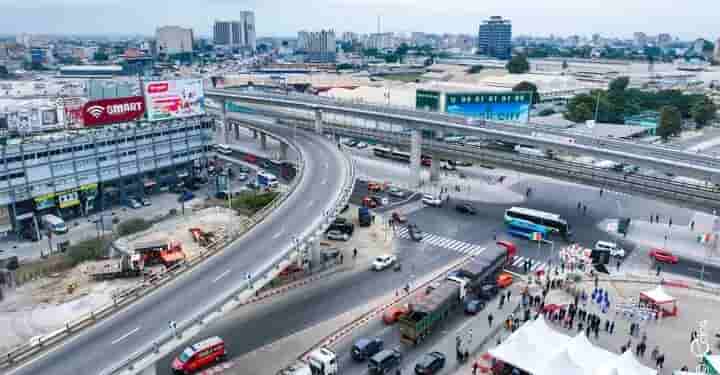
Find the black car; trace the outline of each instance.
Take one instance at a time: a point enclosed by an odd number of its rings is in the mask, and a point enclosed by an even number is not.
[[[445,355],[439,352],[432,352],[426,354],[422,356],[418,362],[415,367],[415,373],[421,375],[434,374],[438,372],[444,367],[446,360]]]
[[[365,338],[361,338],[355,342],[351,350],[351,355],[354,360],[358,361],[362,361],[371,357],[383,350],[384,343],[382,339],[376,338],[369,339]]]
[[[465,214],[474,215],[478,212],[477,211],[472,205],[465,203],[463,204],[459,204],[456,206],[456,210],[461,213]]]
[[[410,237],[415,241],[421,241],[423,238],[423,233],[416,224],[408,224],[407,226]]]
[[[401,354],[398,350],[394,349],[392,350],[384,350],[372,356],[368,364],[368,369],[371,374],[386,374],[392,369],[400,364]]]
[[[340,255],[341,253],[339,249],[333,248],[329,248],[327,249],[323,249],[321,252],[321,258],[323,262],[326,262],[333,259],[337,259]]]

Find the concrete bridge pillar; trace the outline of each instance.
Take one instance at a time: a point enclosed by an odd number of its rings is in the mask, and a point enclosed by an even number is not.
[[[258,131],[256,130],[252,130],[253,139],[257,139],[258,137]]]
[[[239,140],[240,138],[240,124],[235,124],[234,128],[235,136],[235,140]]]
[[[261,133],[260,135],[260,139],[261,149],[263,150],[267,150],[267,136],[265,133]]]
[[[280,143],[280,152],[279,159],[284,161],[289,159],[288,154],[288,150],[289,146],[285,143]]]
[[[152,363],[145,368],[138,372],[138,375],[157,375],[157,371],[156,367],[157,367],[155,363]]]
[[[421,155],[422,135],[421,131],[417,130],[411,130],[411,139],[410,162],[410,174],[412,183],[416,186],[419,186],[421,181]]]
[[[432,155],[432,160],[430,170],[430,181],[432,182],[436,182],[440,180],[440,166],[441,162],[439,156],[435,155]]]
[[[220,125],[221,131],[221,135],[220,139],[222,139],[222,142],[226,144],[229,143],[229,133],[228,129],[229,125],[227,118],[227,108],[226,104],[227,104],[225,100],[222,100],[220,104],[221,104],[221,127]]]
[[[315,113],[315,132],[322,135],[323,133],[323,117],[322,110],[316,108]]]

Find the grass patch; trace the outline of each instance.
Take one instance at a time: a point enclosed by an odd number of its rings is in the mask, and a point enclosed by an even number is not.
[[[242,214],[253,214],[269,204],[274,199],[280,194],[277,192],[267,192],[258,194],[250,193],[244,193],[237,197],[233,198],[231,203],[233,208]]]
[[[144,219],[140,218],[134,218],[121,222],[117,227],[117,232],[120,237],[125,236],[143,231],[149,229],[153,223]]]

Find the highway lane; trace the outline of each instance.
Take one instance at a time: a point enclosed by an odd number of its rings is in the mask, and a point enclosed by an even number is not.
[[[258,305],[239,309],[206,329],[202,334],[188,341],[194,342],[213,335],[220,335],[226,342],[230,357],[242,355],[289,335],[351,310],[387,293],[402,288],[411,278],[427,274],[452,262],[459,258],[460,254],[440,249],[436,251],[423,251],[414,244],[402,242],[398,244],[396,251],[403,264],[403,269],[399,272],[388,270],[381,272],[374,272],[367,269],[352,270],[289,293],[285,296]],[[170,360],[182,350],[178,350],[158,363],[158,374],[170,374]],[[307,343],[308,347],[315,343]]]
[[[334,157],[338,151],[334,144],[314,135],[298,132],[297,143],[304,151],[306,159],[306,175],[288,201],[271,214],[262,225],[255,228],[224,251],[172,282],[57,348],[16,370],[12,374],[50,374],[55,375],[96,374],[121,360],[169,330],[169,320],[181,321],[194,315],[220,300],[245,283],[246,274],[253,271],[291,244],[291,238],[306,230],[312,222],[307,219],[320,220],[341,189],[341,182],[338,177],[344,175],[344,163],[340,157]],[[278,129],[282,135],[289,136],[287,129]],[[282,229],[284,234],[278,237],[273,235]],[[327,180],[327,184],[319,185],[317,181]],[[308,201],[316,203],[308,206]]]

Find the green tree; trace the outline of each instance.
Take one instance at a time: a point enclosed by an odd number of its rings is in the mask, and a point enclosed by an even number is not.
[[[522,81],[513,87],[512,91],[519,92],[532,92],[532,105],[536,104],[540,102],[540,96],[536,85],[530,82],[526,81]]]
[[[680,133],[682,124],[682,117],[680,111],[675,106],[663,106],[660,111],[660,118],[656,133],[659,136],[665,141],[672,135],[676,135]]]
[[[514,74],[522,74],[527,73],[530,69],[529,63],[525,55],[520,54],[512,57],[508,63],[507,63],[506,67],[509,73]]]
[[[716,118],[717,111],[718,109],[714,102],[705,96],[703,99],[695,103],[692,107],[690,112],[692,117],[696,124],[696,128],[700,129],[705,126],[709,123]]]
[[[621,77],[616,78],[611,81],[608,86],[609,91],[613,91],[616,92],[621,93],[625,91],[629,85],[629,77],[625,76],[621,76]]]
[[[143,231],[150,228],[152,225],[152,223],[141,218],[135,218],[124,221],[117,225],[117,232],[119,236],[124,236]]]

